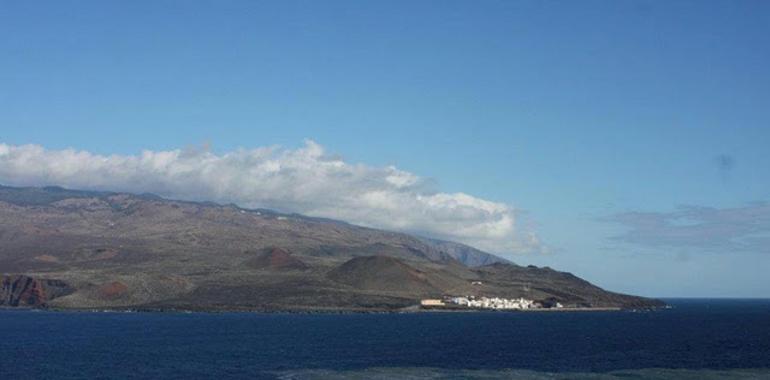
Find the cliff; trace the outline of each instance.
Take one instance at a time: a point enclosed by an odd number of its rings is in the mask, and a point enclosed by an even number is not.
[[[62,281],[49,279],[38,279],[22,275],[17,275],[5,276],[0,276],[0,306],[23,307],[37,307],[46,306],[48,302],[58,297],[66,295],[74,291],[71,287]]]

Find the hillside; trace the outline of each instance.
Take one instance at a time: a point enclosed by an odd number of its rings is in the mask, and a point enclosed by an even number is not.
[[[83,192],[52,187],[42,188],[0,187],[0,273],[3,273],[0,306],[45,306],[67,308],[148,308],[278,310],[354,310],[393,309],[416,304],[422,298],[453,294],[498,296],[515,295],[544,300],[555,299],[567,305],[633,307],[656,306],[656,301],[606,292],[574,276],[549,269],[517,266],[497,257],[463,245],[351,225],[339,221],[284,214],[266,210],[247,210],[235,206],[168,200],[149,194],[138,195],[104,192]],[[475,281],[483,281],[483,285],[471,285]]]
[[[348,285],[356,289],[368,291],[422,294],[428,296],[440,294],[440,289],[431,285],[425,272],[416,269],[396,259],[386,256],[365,256],[351,259],[328,273],[328,277],[336,282]]]

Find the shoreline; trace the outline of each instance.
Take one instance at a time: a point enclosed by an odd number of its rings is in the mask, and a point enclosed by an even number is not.
[[[435,307],[437,308],[425,308],[420,311],[427,312],[432,312],[436,311],[445,312],[507,312],[511,313],[548,312],[583,312],[616,311],[629,311],[629,312],[642,310],[653,311],[657,309],[662,309],[666,308],[646,309],[626,309],[619,307],[598,307],[592,308],[588,307],[574,308],[543,308],[521,309],[494,309],[468,308],[464,309]]]
[[[0,306],[0,312],[9,311],[80,313],[136,313],[201,314],[327,314],[408,314],[431,313],[565,313],[612,312],[650,312],[663,310],[671,308],[670,306],[640,309],[615,307],[577,308],[552,308],[530,309],[487,309],[469,308],[465,309],[455,308],[427,308],[417,305],[399,309],[237,309],[197,309],[175,308],[69,308],[49,307],[16,307]]]

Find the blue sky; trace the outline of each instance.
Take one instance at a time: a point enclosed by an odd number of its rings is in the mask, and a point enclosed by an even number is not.
[[[763,1],[518,1],[258,2],[248,1],[28,2],[0,1],[0,143],[16,146],[37,144],[52,152],[72,147],[96,155],[138,155],[144,150],[165,151],[208,144],[214,154],[278,145],[290,152],[302,151],[308,138],[351,165],[385,168],[392,164],[446,194],[462,193],[516,209],[517,224],[536,235],[546,249],[535,253],[501,252],[519,263],[545,265],[573,272],[610,289],[656,296],[735,296],[770,297],[770,226],[767,208],[758,202],[770,201],[770,3]],[[8,174],[0,182],[19,182]]]

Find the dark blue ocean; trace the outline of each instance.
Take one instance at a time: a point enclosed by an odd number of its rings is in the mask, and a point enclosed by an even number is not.
[[[667,300],[674,308],[651,312],[522,312],[378,314],[131,313],[100,313],[0,310],[0,379],[115,378],[279,378],[283,379],[364,378],[527,378],[538,379],[669,378],[770,379],[770,300]]]

